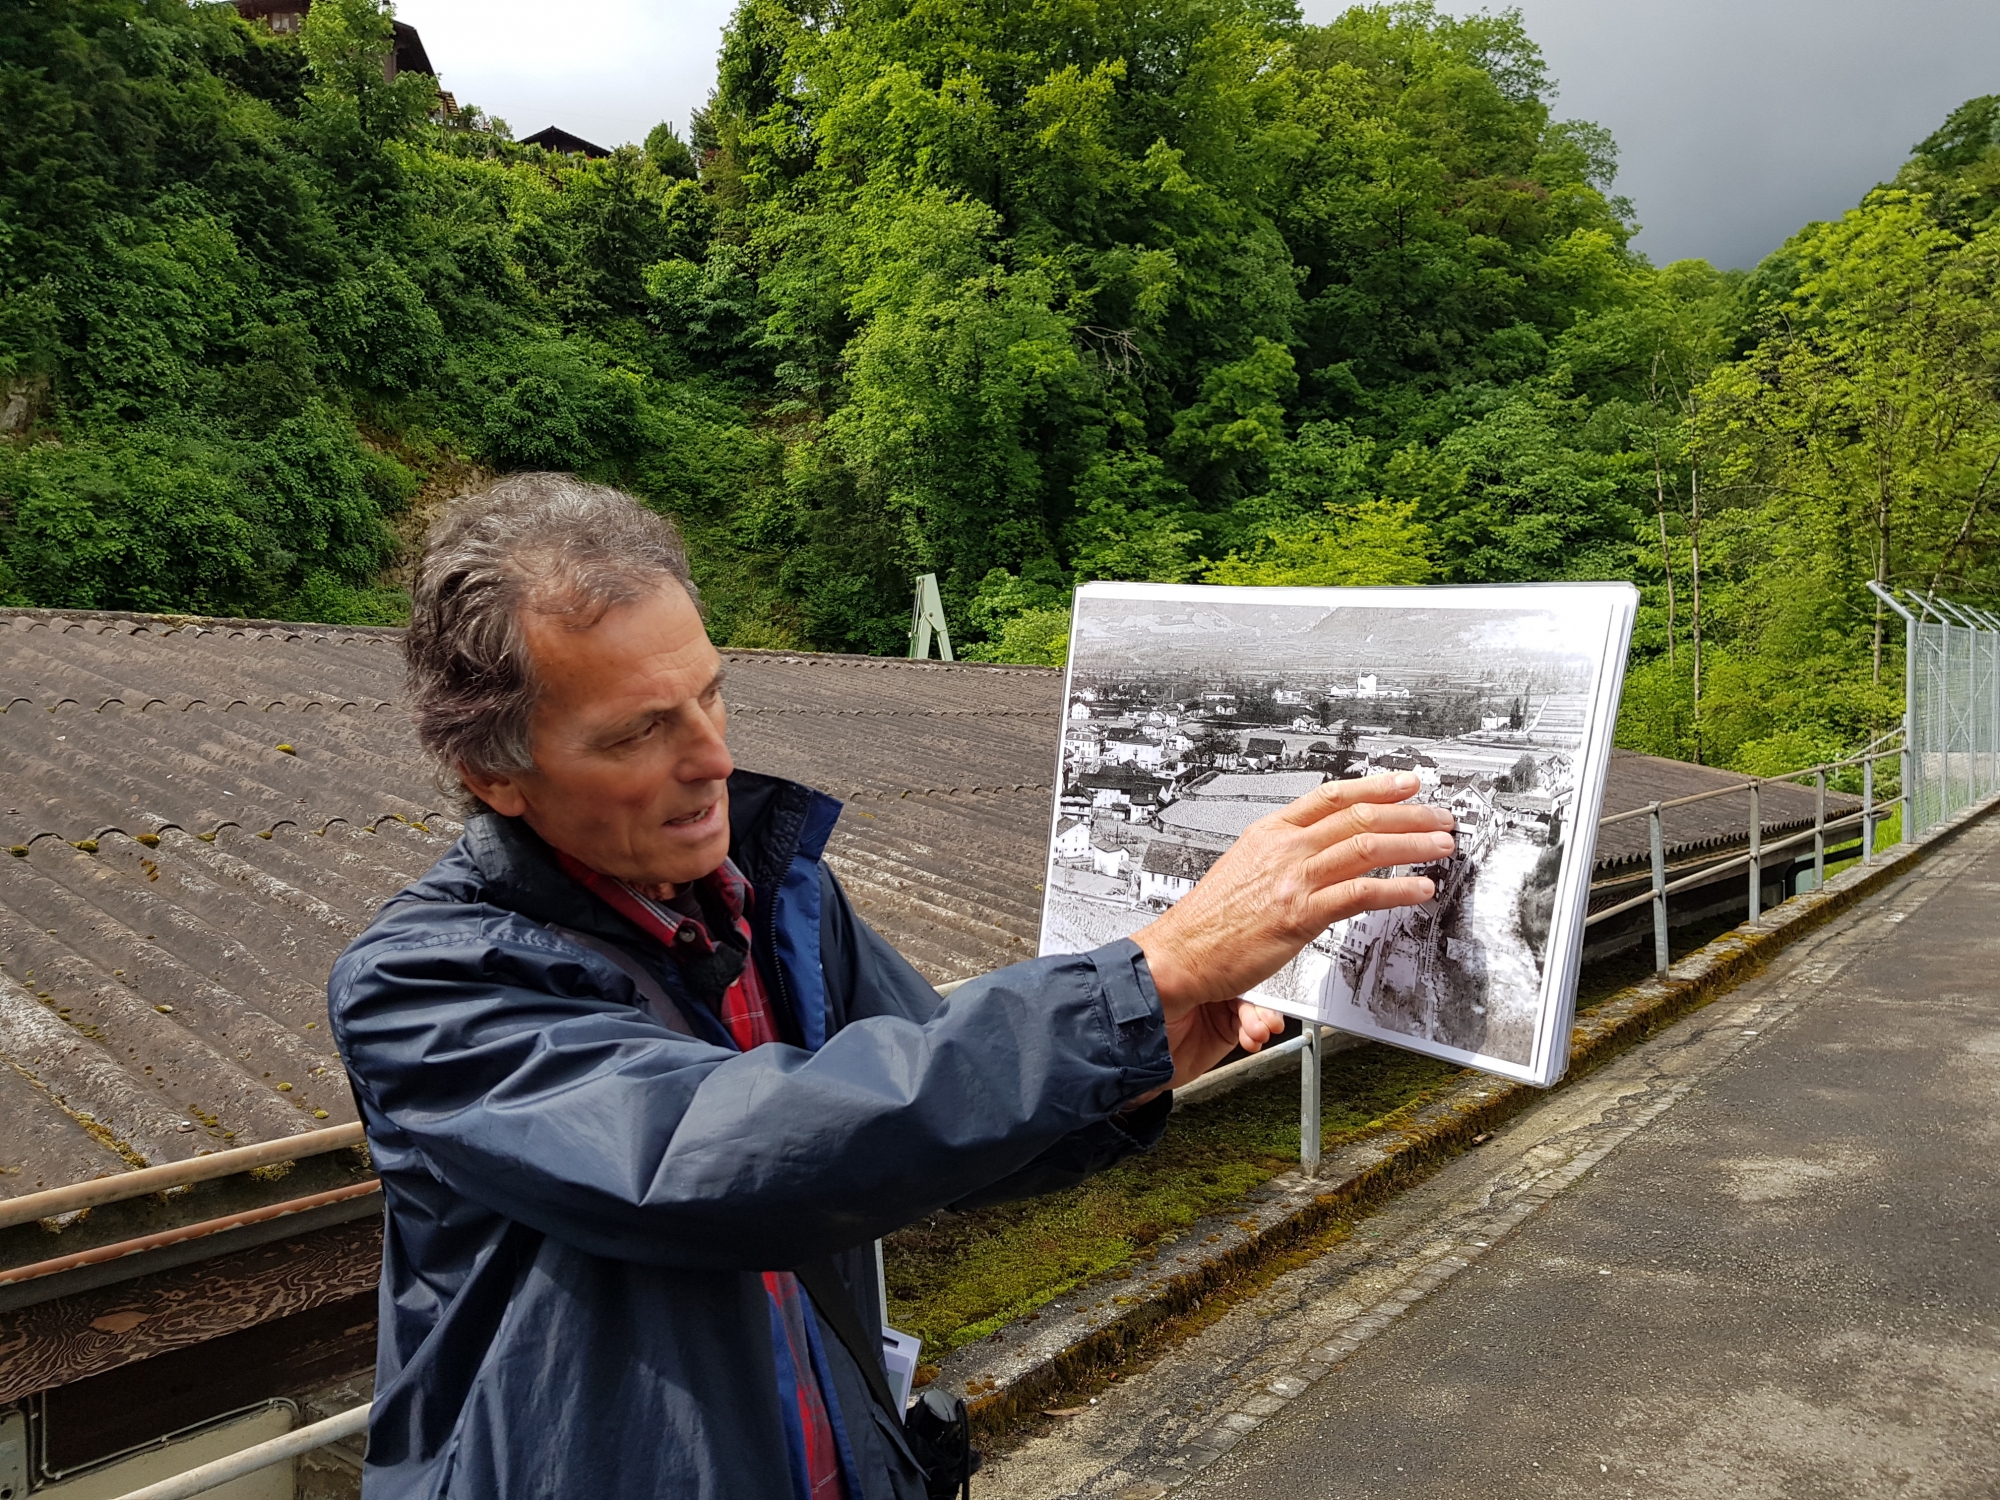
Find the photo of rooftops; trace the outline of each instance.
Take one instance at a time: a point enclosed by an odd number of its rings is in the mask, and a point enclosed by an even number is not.
[[[1291,590],[1283,602],[1245,598],[1246,590],[1087,586],[1077,597],[1041,951],[1080,951],[1137,931],[1185,894],[1249,825],[1328,781],[1406,770],[1419,776],[1418,800],[1449,806],[1457,817],[1458,852],[1410,872],[1431,876],[1439,893],[1425,906],[1363,915],[1330,927],[1253,998],[1296,1016],[1517,1073],[1531,1068],[1566,976],[1549,983],[1558,888],[1592,732],[1608,637],[1604,596],[1523,591],[1519,608],[1451,601],[1451,591]]]

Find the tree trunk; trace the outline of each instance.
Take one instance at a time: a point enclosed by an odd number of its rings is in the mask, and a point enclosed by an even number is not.
[[[1690,506],[1689,521],[1691,561],[1691,640],[1693,727],[1696,764],[1705,764],[1702,715],[1702,631],[1700,546],[1702,518],[1698,450],[1691,440],[1689,456]],[[1687,402],[1689,428],[1692,439],[1698,400],[1691,387]]]
[[[1874,522],[1875,583],[1887,589],[1891,565],[1893,479],[1895,468],[1895,445],[1900,424],[1897,414],[1889,403],[1877,401],[1878,446],[1877,451],[1877,498]],[[1880,686],[1885,645],[1886,615],[1879,597],[1876,602],[1871,645],[1871,682]]]
[[[1690,459],[1691,639],[1693,726],[1696,764],[1705,764],[1703,740],[1702,707],[1702,631],[1700,543],[1702,519],[1698,460]]]
[[[1659,530],[1667,604],[1667,637],[1670,671],[1676,666],[1677,617],[1674,573],[1666,517],[1663,456],[1661,452],[1659,422],[1659,399],[1657,375],[1661,355],[1656,354],[1649,396],[1653,412],[1652,437],[1656,492],[1656,514]]]

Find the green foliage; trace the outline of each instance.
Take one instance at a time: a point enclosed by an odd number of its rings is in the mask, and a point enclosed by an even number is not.
[[[1345,514],[1327,506],[1324,518],[1306,518],[1265,529],[1255,552],[1247,559],[1235,553],[1206,569],[1205,581],[1221,584],[1336,586],[1421,584],[1434,577],[1431,530],[1415,518],[1415,505],[1371,498]]]
[[[912,576],[936,571],[955,641],[970,659],[1060,662],[1072,583],[1096,579],[1335,585],[1628,577],[1644,595],[1620,732],[1635,747],[1758,768],[1858,741],[1896,713],[1897,651],[1864,583],[1991,593],[2000,543],[2000,95],[1968,101],[1918,146],[1898,179],[1835,223],[1809,226],[1750,275],[1638,258],[1608,132],[1552,116],[1542,59],[1515,12],[1455,18],[1420,0],[1358,6],[1319,26],[1272,0],[1074,0],[1060,7],[857,3],[832,11],[745,0],[724,36],[716,94],[688,123],[591,162],[520,146],[472,106],[444,118],[428,77],[383,77],[392,21],[378,0],[321,0],[294,37],[185,0],[35,0],[0,27],[0,404],[29,422],[0,449],[0,588],[8,601],[395,619],[400,597],[380,585],[396,511],[435,460],[578,469],[623,484],[680,519],[721,642],[889,653],[904,649]]]
[[[1069,591],[1059,567],[1050,559],[1029,563],[1018,577],[996,567],[982,581],[967,611],[973,623],[989,637],[960,653],[967,660],[1061,666],[1066,662],[1071,619]]]

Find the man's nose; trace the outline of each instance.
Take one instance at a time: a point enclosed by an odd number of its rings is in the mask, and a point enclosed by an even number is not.
[[[733,772],[734,764],[722,731],[707,714],[698,712],[689,716],[691,721],[679,748],[677,779],[689,783],[724,780]]]

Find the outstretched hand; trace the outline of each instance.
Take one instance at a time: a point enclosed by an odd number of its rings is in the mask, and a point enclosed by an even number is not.
[[[1433,882],[1424,877],[1370,877],[1369,870],[1435,861],[1453,853],[1455,820],[1447,810],[1407,802],[1421,784],[1414,774],[1400,773],[1328,783],[1250,825],[1189,894],[1133,937],[1146,956],[1162,1006],[1176,1068],[1174,1087],[1199,1076],[1237,1046],[1254,1053],[1281,1029],[1282,1017],[1237,998],[1279,970],[1331,924],[1365,911],[1418,904],[1434,895]]]
[[[1282,1031],[1284,1016],[1239,998],[1189,1008],[1167,1021],[1167,1036],[1176,1071],[1165,1088],[1179,1089],[1203,1075],[1239,1047],[1254,1054]],[[1125,1106],[1131,1109],[1155,1097],[1161,1090],[1153,1090]]]

